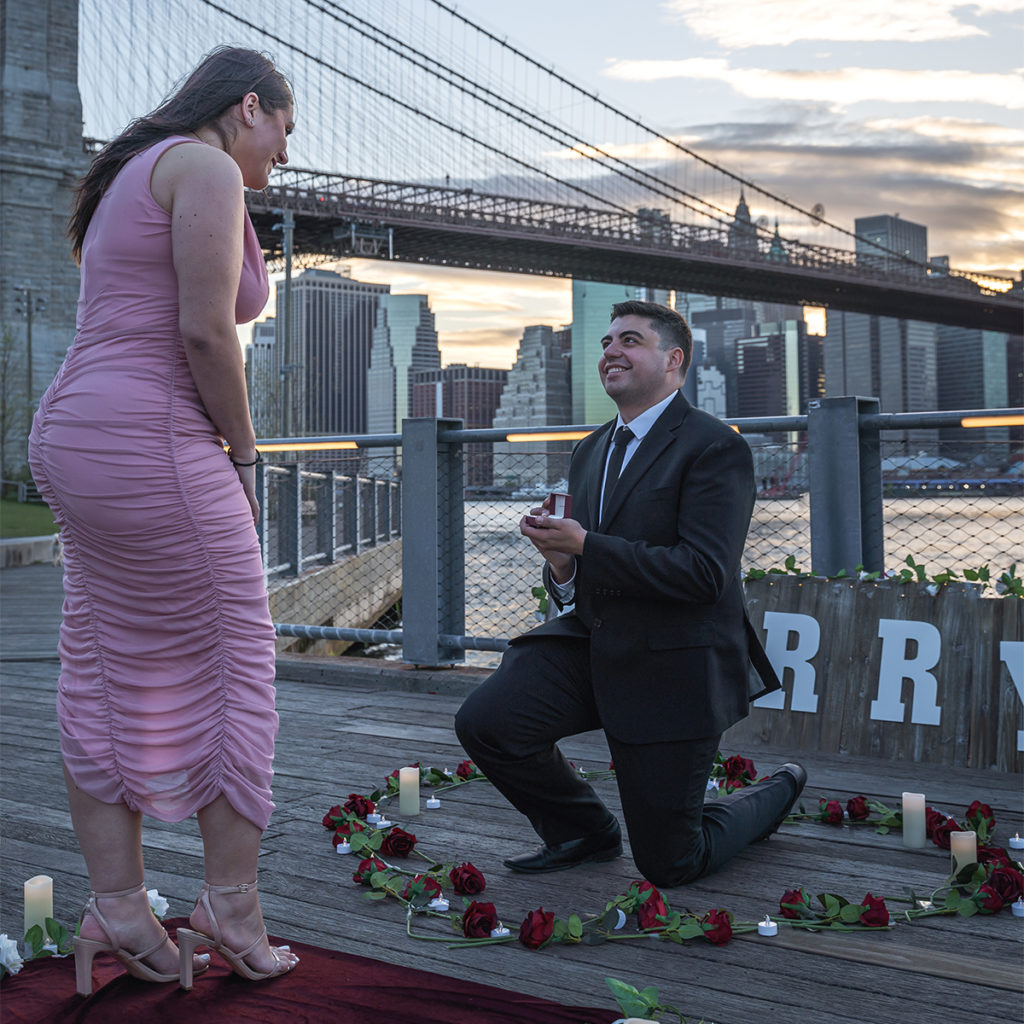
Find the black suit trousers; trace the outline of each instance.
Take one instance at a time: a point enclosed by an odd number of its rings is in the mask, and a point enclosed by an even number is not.
[[[582,779],[556,746],[561,738],[604,727],[595,705],[590,680],[589,638],[543,636],[522,638],[507,650],[500,666],[464,703],[456,716],[456,731],[465,750],[500,792],[524,815],[547,846],[598,833],[615,819],[591,784]],[[786,773],[727,797],[705,801],[706,785],[721,736],[643,744],[625,744],[606,733],[614,765],[633,857],[640,873],[658,887],[679,886],[716,870],[771,828],[794,800],[794,782]],[[643,686],[643,679],[623,680],[623,686]]]

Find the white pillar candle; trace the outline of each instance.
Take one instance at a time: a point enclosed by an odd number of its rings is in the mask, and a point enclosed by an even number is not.
[[[24,884],[24,926],[26,934],[31,927],[37,924],[45,931],[45,920],[53,916],[52,877],[44,875],[37,875],[27,880]]]
[[[404,815],[415,815],[419,813],[419,790],[420,772],[418,767],[406,767],[400,769],[399,778],[399,805],[400,813]]]
[[[977,854],[976,833],[972,831],[950,832],[951,873],[955,875],[963,868],[969,865],[977,863]]]
[[[926,819],[925,798],[924,794],[903,792],[902,797],[902,826],[904,846],[911,848],[923,848],[926,841]]]

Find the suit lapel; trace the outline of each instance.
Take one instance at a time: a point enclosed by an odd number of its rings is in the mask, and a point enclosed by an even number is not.
[[[599,529],[604,532],[625,503],[631,492],[662,453],[673,441],[690,407],[680,392],[657,419],[622,472],[610,496]],[[600,489],[600,476],[598,482],[598,496]]]
[[[592,435],[593,443],[587,455],[587,464],[581,467],[581,478],[585,487],[585,492],[582,496],[584,509],[586,510],[587,522],[583,522],[579,515],[574,516],[585,529],[596,529],[598,524],[601,486],[605,459],[610,436],[617,421],[613,420],[601,427]]]

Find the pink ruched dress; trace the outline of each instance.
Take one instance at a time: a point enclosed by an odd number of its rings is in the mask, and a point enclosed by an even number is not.
[[[76,338],[33,419],[29,460],[38,487],[57,518],[64,544],[64,606],[59,649],[61,661],[58,708],[63,760],[78,787],[104,803],[121,803],[164,821],[182,820],[223,794],[240,814],[262,829],[270,817],[273,746],[278,722],[274,706],[274,637],[256,533],[243,488],[196,390],[179,331],[178,284],[172,261],[170,216],[150,194],[150,176],[159,157],[174,144],[202,144],[173,136],[130,158],[99,203],[84,240]],[[254,229],[246,216],[243,266],[236,302],[236,321],[245,322],[260,314],[269,293],[266,270]]]

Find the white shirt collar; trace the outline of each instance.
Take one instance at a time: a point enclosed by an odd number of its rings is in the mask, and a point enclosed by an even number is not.
[[[620,414],[616,419],[615,430],[624,425],[628,426],[633,433],[638,444],[645,437],[661,414],[677,395],[679,391],[673,391],[669,396],[645,410],[628,423],[624,424]]]

